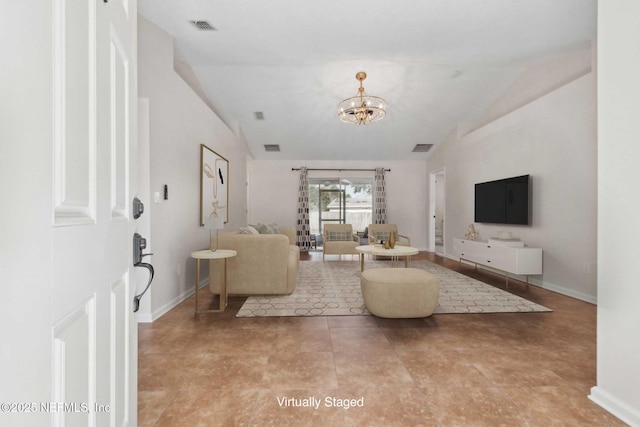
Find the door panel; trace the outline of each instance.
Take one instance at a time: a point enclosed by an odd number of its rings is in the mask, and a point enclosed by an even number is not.
[[[136,23],[135,2],[85,0],[81,1],[56,0],[54,64],[55,70],[54,114],[55,132],[54,186],[56,191],[54,210],[52,303],[54,345],[53,386],[55,402],[87,404],[89,411],[63,411],[52,415],[53,425],[100,425],[123,426],[136,425],[137,325],[131,308],[136,286],[131,284],[132,264],[131,241],[135,226],[130,216],[130,200],[134,190],[130,168],[135,162],[135,106],[136,94],[135,39]]]
[[[111,113],[111,204],[112,218],[128,218],[129,182],[128,166],[129,154],[129,91],[129,59],[126,51],[116,32],[110,30],[110,59]]]
[[[55,0],[53,9],[54,95],[54,185],[55,196],[54,223],[59,226],[80,223],[93,223],[95,219],[95,208],[96,128],[96,1],[70,2],[66,0]]]
[[[130,395],[129,385],[131,381],[130,373],[131,369],[129,355],[131,351],[130,336],[131,324],[132,318],[129,314],[132,309],[128,276],[126,274],[112,285],[111,294],[111,347],[110,364],[111,402],[113,406],[112,418],[117,426],[124,426],[129,417],[130,407],[128,403]]]
[[[53,326],[53,390],[52,403],[53,407],[48,410],[52,413],[54,426],[84,426],[95,425],[95,419],[89,410],[89,403],[95,400],[95,390],[96,368],[95,358],[96,352],[96,335],[95,298],[92,298]]]

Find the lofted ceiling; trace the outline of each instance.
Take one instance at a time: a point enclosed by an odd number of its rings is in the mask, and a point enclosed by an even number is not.
[[[176,58],[191,66],[210,105],[234,132],[243,134],[255,159],[298,160],[417,160],[426,158],[429,153],[412,153],[415,144],[439,144],[459,123],[468,124],[478,120],[525,68],[590,47],[596,36],[596,0],[421,0],[350,2],[342,0],[303,1],[299,0],[252,1],[242,0],[138,0],[139,14],[173,35]],[[364,88],[368,94],[384,98],[388,105],[386,119],[363,127],[345,124],[337,120],[337,103],[357,93],[358,83],[354,76],[359,70],[367,72]],[[208,21],[217,31],[199,31],[190,21]],[[265,152],[265,144],[279,144],[280,152]],[[257,120],[254,112],[263,112],[264,120]]]

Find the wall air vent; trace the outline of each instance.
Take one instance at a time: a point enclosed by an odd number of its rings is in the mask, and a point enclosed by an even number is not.
[[[280,150],[280,148],[278,144],[265,144],[264,147],[265,147],[265,151],[270,152],[279,152]]]
[[[191,24],[195,26],[198,30],[203,31],[216,31],[218,30],[209,23],[210,22],[204,21],[194,20],[196,21],[189,21]]]
[[[264,120],[264,113],[260,111],[255,111],[254,114],[256,120]]]
[[[416,145],[412,151],[413,152],[427,152],[432,148],[433,144],[416,144]]]

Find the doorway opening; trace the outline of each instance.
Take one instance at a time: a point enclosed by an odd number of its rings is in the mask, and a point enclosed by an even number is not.
[[[445,174],[444,170],[430,175],[431,180],[430,185],[430,236],[430,250],[439,255],[444,256],[446,247],[445,222],[445,185],[446,181]]]

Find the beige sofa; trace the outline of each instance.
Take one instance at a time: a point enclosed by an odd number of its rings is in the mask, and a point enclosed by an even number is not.
[[[299,248],[295,244],[295,229],[291,227],[280,227],[282,234],[240,234],[236,231],[218,233],[218,248],[223,249],[231,249],[237,251],[237,256],[227,259],[227,291],[229,295],[261,295],[290,294],[296,285],[300,255]],[[209,265],[210,280],[209,285],[211,292],[215,294],[219,294],[219,285],[224,277],[224,260],[210,260]],[[216,236],[212,236],[212,247],[215,247]]]

